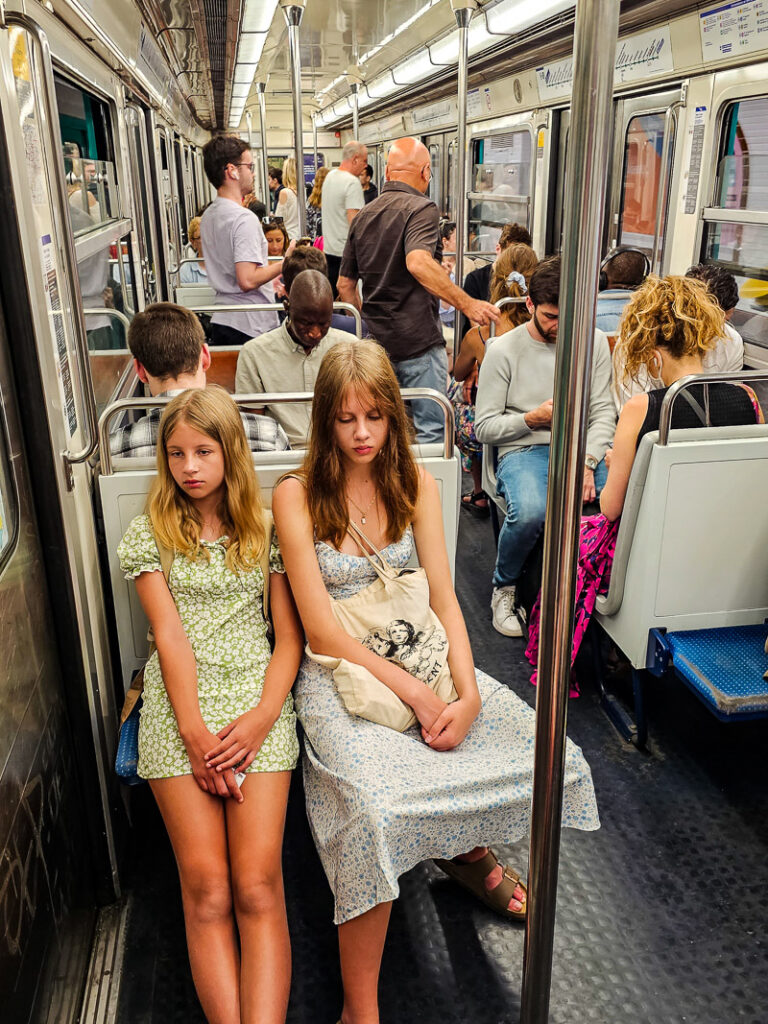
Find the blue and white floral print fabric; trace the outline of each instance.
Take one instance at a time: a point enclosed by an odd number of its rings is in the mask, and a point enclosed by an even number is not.
[[[305,657],[294,690],[296,709],[305,732],[303,764],[307,809],[315,841],[335,898],[335,923],[340,924],[399,894],[398,877],[422,861],[434,857],[451,858],[482,844],[515,842],[528,831],[533,772],[534,712],[504,685],[478,670],[477,677],[484,707],[461,746],[449,752],[433,751],[423,742],[417,727],[402,734],[350,714],[337,694],[330,671]],[[567,743],[563,825],[586,830],[598,829],[599,820],[590,771],[578,747]],[[333,598],[347,598],[372,582],[376,575],[365,558],[339,552],[319,541],[315,548],[326,587]],[[394,566],[405,566],[414,546],[410,529],[401,540],[385,548],[386,559]]]

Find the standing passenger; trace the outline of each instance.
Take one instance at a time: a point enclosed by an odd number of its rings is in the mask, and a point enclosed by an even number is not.
[[[295,158],[289,157],[284,160],[282,172],[283,187],[279,195],[275,212],[277,216],[283,219],[289,239],[298,239],[300,232],[297,191],[297,175]],[[303,183],[301,201],[304,202]]]
[[[359,177],[367,162],[367,147],[358,141],[350,141],[344,146],[340,166],[330,171],[323,185],[323,229],[324,249],[328,262],[328,276],[335,294],[343,254],[352,221],[365,204],[362,186]]]
[[[338,286],[341,299],[359,306],[358,277],[363,283],[362,310],[372,336],[386,349],[402,387],[428,387],[445,394],[447,382],[447,357],[438,314],[439,299],[445,300],[477,323],[499,322],[499,311],[487,302],[473,300],[452,282],[440,263],[442,252],[439,231],[439,211],[434,202],[425,196],[431,176],[429,152],[416,138],[403,138],[394,143],[387,158],[386,181],[381,195],[354,219],[344,254]],[[424,443],[442,440],[444,420],[442,410],[433,401],[414,401],[413,412],[418,442]]]
[[[291,690],[304,642],[277,546],[265,529],[258,485],[237,407],[222,388],[185,391],[169,403],[160,426],[157,476],[148,499],[147,513],[133,519],[118,549],[125,578],[135,579],[137,592],[152,628],[157,649],[147,661],[139,734],[139,775],[148,779],[170,837],[179,871],[189,954],[195,986],[207,1020],[221,1022],[259,1021],[263,1024],[284,1024],[289,992],[291,958],[281,870],[281,851],[290,775],[299,755]],[[267,563],[275,647],[271,655],[261,600]],[[158,543],[175,554],[167,582],[164,576]]]
[[[274,214],[283,186],[282,181],[282,169],[271,165],[268,169],[268,187],[271,194],[270,201],[271,212]]]
[[[307,234],[313,241],[322,236],[322,194],[324,182],[330,169],[324,166],[318,169],[315,176],[311,193],[307,201],[306,213],[307,225]]]
[[[361,173],[360,178],[361,184],[363,189],[364,199],[366,205],[379,196],[379,190],[372,180],[373,176],[373,167],[368,163]]]
[[[253,158],[247,143],[235,136],[219,135],[208,141],[203,150],[205,171],[211,183],[217,190],[217,195],[202,215],[200,229],[208,276],[219,305],[238,305],[274,302],[273,280],[280,275],[282,262],[268,263],[266,242],[259,220],[241,204],[243,197],[253,190]],[[215,314],[212,319],[211,344],[241,345],[251,338],[278,325],[277,313],[268,311],[249,311],[241,313],[225,312]]]

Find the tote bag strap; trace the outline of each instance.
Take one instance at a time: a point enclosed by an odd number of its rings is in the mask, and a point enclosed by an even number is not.
[[[390,565],[384,556],[357,525],[350,519],[348,528],[355,538],[363,555],[371,564],[380,578],[387,580],[397,579],[401,572]]]
[[[269,580],[270,570],[269,563],[273,523],[272,512],[268,509],[263,509],[262,516],[265,529],[265,546],[260,559],[260,563],[263,579],[263,587],[262,596],[263,612],[265,621],[269,626]]]

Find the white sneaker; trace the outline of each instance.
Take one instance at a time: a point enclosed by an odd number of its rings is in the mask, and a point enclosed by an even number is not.
[[[512,585],[503,587],[495,587],[492,594],[491,607],[493,614],[493,627],[500,633],[509,637],[522,637],[522,628],[515,612],[516,596],[516,587]]]

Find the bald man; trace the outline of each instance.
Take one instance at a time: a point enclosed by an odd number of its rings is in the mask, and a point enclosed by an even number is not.
[[[441,264],[442,251],[438,208],[426,195],[431,177],[430,158],[427,148],[415,137],[396,140],[389,153],[382,194],[362,209],[352,221],[338,280],[338,291],[341,298],[362,308],[371,336],[386,348],[402,387],[429,387],[445,394],[447,375],[447,358],[439,318],[439,299],[455,307],[476,323],[498,322],[500,312],[490,303],[472,298],[452,282]],[[415,401],[412,407],[418,442],[423,443],[443,440],[444,417],[441,408],[432,401]],[[356,284],[362,280],[363,296],[361,305]]]
[[[301,272],[293,279],[285,305],[289,315],[280,327],[247,342],[239,354],[236,373],[236,393],[260,393],[313,392],[322,357],[338,340],[355,340],[355,335],[331,327],[333,293],[327,277],[318,270],[307,269]],[[268,408],[269,412],[285,430],[292,448],[306,447],[310,418],[310,406],[306,404],[279,404]]]

